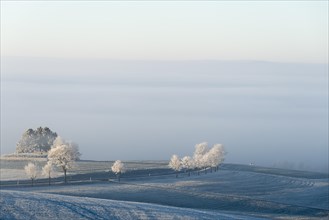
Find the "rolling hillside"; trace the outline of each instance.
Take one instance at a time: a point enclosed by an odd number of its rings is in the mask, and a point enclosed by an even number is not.
[[[23,215],[26,206],[32,214],[34,208],[40,206],[45,207],[49,215],[53,216],[55,207],[63,209],[70,215],[76,212],[80,219],[94,218],[99,219],[106,218],[106,215],[113,214],[113,210],[121,210],[121,214],[115,215],[114,219],[132,219],[136,218],[149,219],[191,219],[195,218],[214,219],[242,219],[258,218],[273,219],[327,219],[329,214],[328,181],[327,175],[319,173],[276,169],[242,165],[224,164],[218,172],[202,171],[199,176],[195,171],[190,177],[182,171],[176,179],[173,172],[161,166],[152,166],[147,162],[147,168],[143,168],[143,163],[140,161],[136,169],[132,169],[122,176],[122,180],[119,184],[113,175],[109,177],[104,171],[81,172],[71,176],[71,183],[67,185],[58,183],[52,186],[42,185],[34,187],[26,186],[6,186],[1,188],[1,195],[2,219],[10,218],[10,214],[19,210],[18,216]],[[142,214],[137,214],[136,202],[142,205],[146,211]],[[71,210],[64,204],[69,201],[76,211]],[[36,217],[43,219],[43,214],[39,213]],[[98,209],[103,210],[99,214]],[[126,206],[132,207],[127,210]]]

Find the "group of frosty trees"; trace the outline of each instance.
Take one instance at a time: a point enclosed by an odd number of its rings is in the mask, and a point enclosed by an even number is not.
[[[43,127],[40,127],[36,129],[29,129],[24,132],[21,138],[18,142],[16,148],[16,153],[43,153],[48,152],[53,144],[54,140],[58,137],[57,133],[52,131],[47,127],[41,128]]]
[[[213,145],[213,147],[209,149],[207,141],[202,143],[198,144],[195,145],[195,150],[193,156],[194,157],[189,156],[185,156],[181,159],[176,155],[172,156],[168,166],[173,169],[176,173],[176,178],[178,175],[178,171],[179,171],[183,169],[188,173],[189,177],[190,175],[191,170],[197,169],[199,175],[199,170],[204,169],[206,173],[207,172],[207,168],[211,168],[211,172],[214,168],[215,171],[218,170],[218,166],[224,161],[224,158],[226,153],[223,145],[221,144],[217,144]]]
[[[51,156],[51,157],[42,169],[42,175],[46,176],[48,178],[49,184],[50,186],[51,180],[52,175],[53,177],[54,168],[53,164],[61,167],[64,173],[64,180],[65,184],[67,182],[66,173],[68,169],[72,167],[74,161],[78,158],[77,156],[79,155],[78,151],[77,151],[72,148],[72,150],[70,150],[66,149],[62,151],[58,148],[52,152],[57,155]],[[40,171],[39,172],[39,168],[35,163],[29,162],[24,168],[26,173],[31,180],[32,186]],[[120,183],[121,174],[125,172],[126,171],[124,163],[119,160],[116,160],[113,164],[111,168],[112,172],[117,175],[118,180]],[[74,154],[75,156],[76,154],[75,159],[74,158]],[[65,157],[66,159],[63,158]]]
[[[72,142],[68,142],[58,136],[53,142],[51,148],[48,152],[48,161],[42,169],[42,175],[47,177],[49,181],[49,185],[54,172],[54,166],[60,167],[64,174],[64,182],[67,183],[67,171],[73,167],[76,160],[78,160],[81,154],[78,149],[78,145]],[[31,180],[33,186],[34,181],[37,177],[39,175],[40,171],[39,167],[34,163],[30,162],[24,168],[27,175]],[[116,174],[119,181],[120,181],[121,174],[125,172],[125,165],[119,160],[114,162],[111,168],[112,172]]]
[[[65,141],[65,140],[58,136],[53,142],[51,149],[48,152],[48,161],[46,165],[42,169],[42,174],[48,177],[50,185],[50,179],[52,176],[54,166],[60,167],[64,173],[64,182],[67,183],[67,170],[73,167],[75,161],[79,159],[80,155],[81,155],[78,149],[78,145],[74,143]],[[38,166],[34,163],[29,162],[24,168],[26,173],[31,180],[33,185],[34,180],[38,177],[39,170]]]

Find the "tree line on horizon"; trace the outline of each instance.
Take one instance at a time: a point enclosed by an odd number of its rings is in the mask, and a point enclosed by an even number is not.
[[[33,153],[38,152],[47,154],[47,164],[42,169],[42,175],[47,176],[49,180],[49,186],[54,170],[54,166],[61,168],[64,174],[64,183],[67,183],[67,171],[72,168],[76,160],[79,160],[81,155],[77,144],[73,142],[68,142],[46,127],[44,128],[40,127],[34,130],[29,129],[23,133],[22,137],[18,143],[16,148],[16,152],[27,153]],[[223,144],[215,144],[210,150],[206,141],[195,145],[195,150],[193,156],[185,156],[181,159],[175,154],[172,156],[168,166],[176,172],[176,179],[178,176],[178,172],[183,169],[190,176],[191,171],[197,169],[199,175],[200,170],[204,169],[206,173],[208,169],[217,171],[219,165],[223,162],[226,153]],[[29,162],[24,168],[26,173],[32,182],[32,186],[39,173],[39,168],[35,163]],[[120,181],[121,174],[125,172],[126,170],[124,163],[118,160],[112,164],[111,171],[117,175],[118,181]]]
[[[203,142],[195,145],[195,150],[193,156],[185,156],[180,159],[177,154],[172,155],[168,166],[176,172],[176,179],[178,176],[178,172],[182,170],[182,169],[188,172],[188,176],[190,176],[191,171],[197,169],[199,176],[199,171],[203,169],[207,172],[207,168],[211,168],[210,169],[212,173],[213,168],[216,172],[219,166],[224,160],[227,153],[223,145],[221,144],[214,144],[212,148],[209,149],[207,142]]]

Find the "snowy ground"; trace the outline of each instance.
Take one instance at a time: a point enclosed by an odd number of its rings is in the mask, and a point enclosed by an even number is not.
[[[27,186],[4,186],[7,181],[2,181],[1,194],[1,210],[0,219],[23,219],[25,215],[33,218],[45,219],[48,215],[54,218],[59,218],[57,209],[63,210],[69,216],[76,216],[75,219],[105,219],[109,217],[113,219],[228,219],[255,219],[259,218],[278,219],[328,219],[329,209],[328,175],[317,173],[254,167],[242,165],[224,164],[218,172],[207,173],[201,172],[199,176],[194,172],[190,177],[185,173],[181,173],[178,178],[169,170],[164,167],[162,163],[147,163],[147,168],[143,168],[143,162],[137,162],[132,167],[136,167],[122,176],[122,180],[119,184],[114,177],[103,171],[103,167],[88,173],[88,172],[72,175],[71,182],[67,185],[57,183],[51,186],[43,185],[33,187]],[[83,166],[87,167],[93,162],[86,162]],[[39,212],[38,207],[44,207]],[[109,176],[112,181],[107,181]]]
[[[1,219],[130,219],[134,220],[139,219],[240,219],[244,216],[230,214],[226,214],[210,211],[203,211],[183,208],[179,208],[142,203],[109,200],[89,198],[84,198],[69,196],[65,196],[35,193],[31,193],[12,191],[2,191],[0,201],[1,202],[0,215]],[[250,217],[250,219],[260,219],[262,218]]]

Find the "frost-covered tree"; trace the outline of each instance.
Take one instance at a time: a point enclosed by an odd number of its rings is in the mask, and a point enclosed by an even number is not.
[[[208,151],[203,155],[202,160],[202,170],[203,168],[206,175],[207,173],[207,168],[211,167],[211,155],[210,150]]]
[[[223,162],[227,153],[225,150],[224,146],[221,144],[215,144],[211,150],[212,151],[212,155],[210,159],[211,161],[211,166],[215,168],[215,172],[216,171],[218,170],[218,166]]]
[[[30,128],[24,132],[16,147],[16,152],[19,153],[33,153],[38,152],[42,153],[47,152],[49,151],[52,145],[54,140],[56,139],[57,135],[56,133],[51,131],[48,127],[44,128],[40,127],[34,130]]]
[[[220,163],[221,164],[224,160],[224,157],[226,153],[222,144],[216,144],[205,154],[204,158],[204,162],[206,167],[210,167],[212,172],[213,167],[214,168],[216,172]]]
[[[54,171],[52,163],[49,160],[42,169],[42,174],[48,178],[49,184],[50,186],[51,182],[51,179],[53,171]]]
[[[77,144],[71,142],[67,142],[60,137],[57,137],[55,140],[53,145],[51,149],[48,153],[48,160],[53,164],[59,167],[61,167],[64,173],[64,181],[66,184],[67,180],[66,175],[67,174],[67,170],[72,168],[75,162],[75,161],[79,159],[81,154],[80,153]]]
[[[189,156],[186,156],[182,158],[181,161],[181,165],[183,169],[188,172],[188,176],[190,176],[191,169],[195,168],[194,167],[194,163],[193,159]]]
[[[38,173],[38,166],[35,164],[30,162],[30,163],[27,164],[24,168],[25,171],[27,175],[31,180],[32,187],[34,185],[34,181],[37,177]]]
[[[111,168],[112,172],[114,172],[117,176],[119,182],[120,182],[121,174],[125,172],[125,168],[124,163],[119,160],[116,160],[112,166]]]
[[[178,171],[182,170],[181,169],[181,162],[178,156],[176,155],[172,155],[171,159],[168,165],[169,167],[175,171],[176,171],[176,179],[178,176]]]
[[[195,145],[195,149],[193,157],[194,162],[195,166],[198,170],[198,174],[199,176],[199,171],[200,169],[205,168],[207,162],[207,158],[206,154],[208,151],[208,143],[206,142],[202,142],[204,143],[197,144]]]

